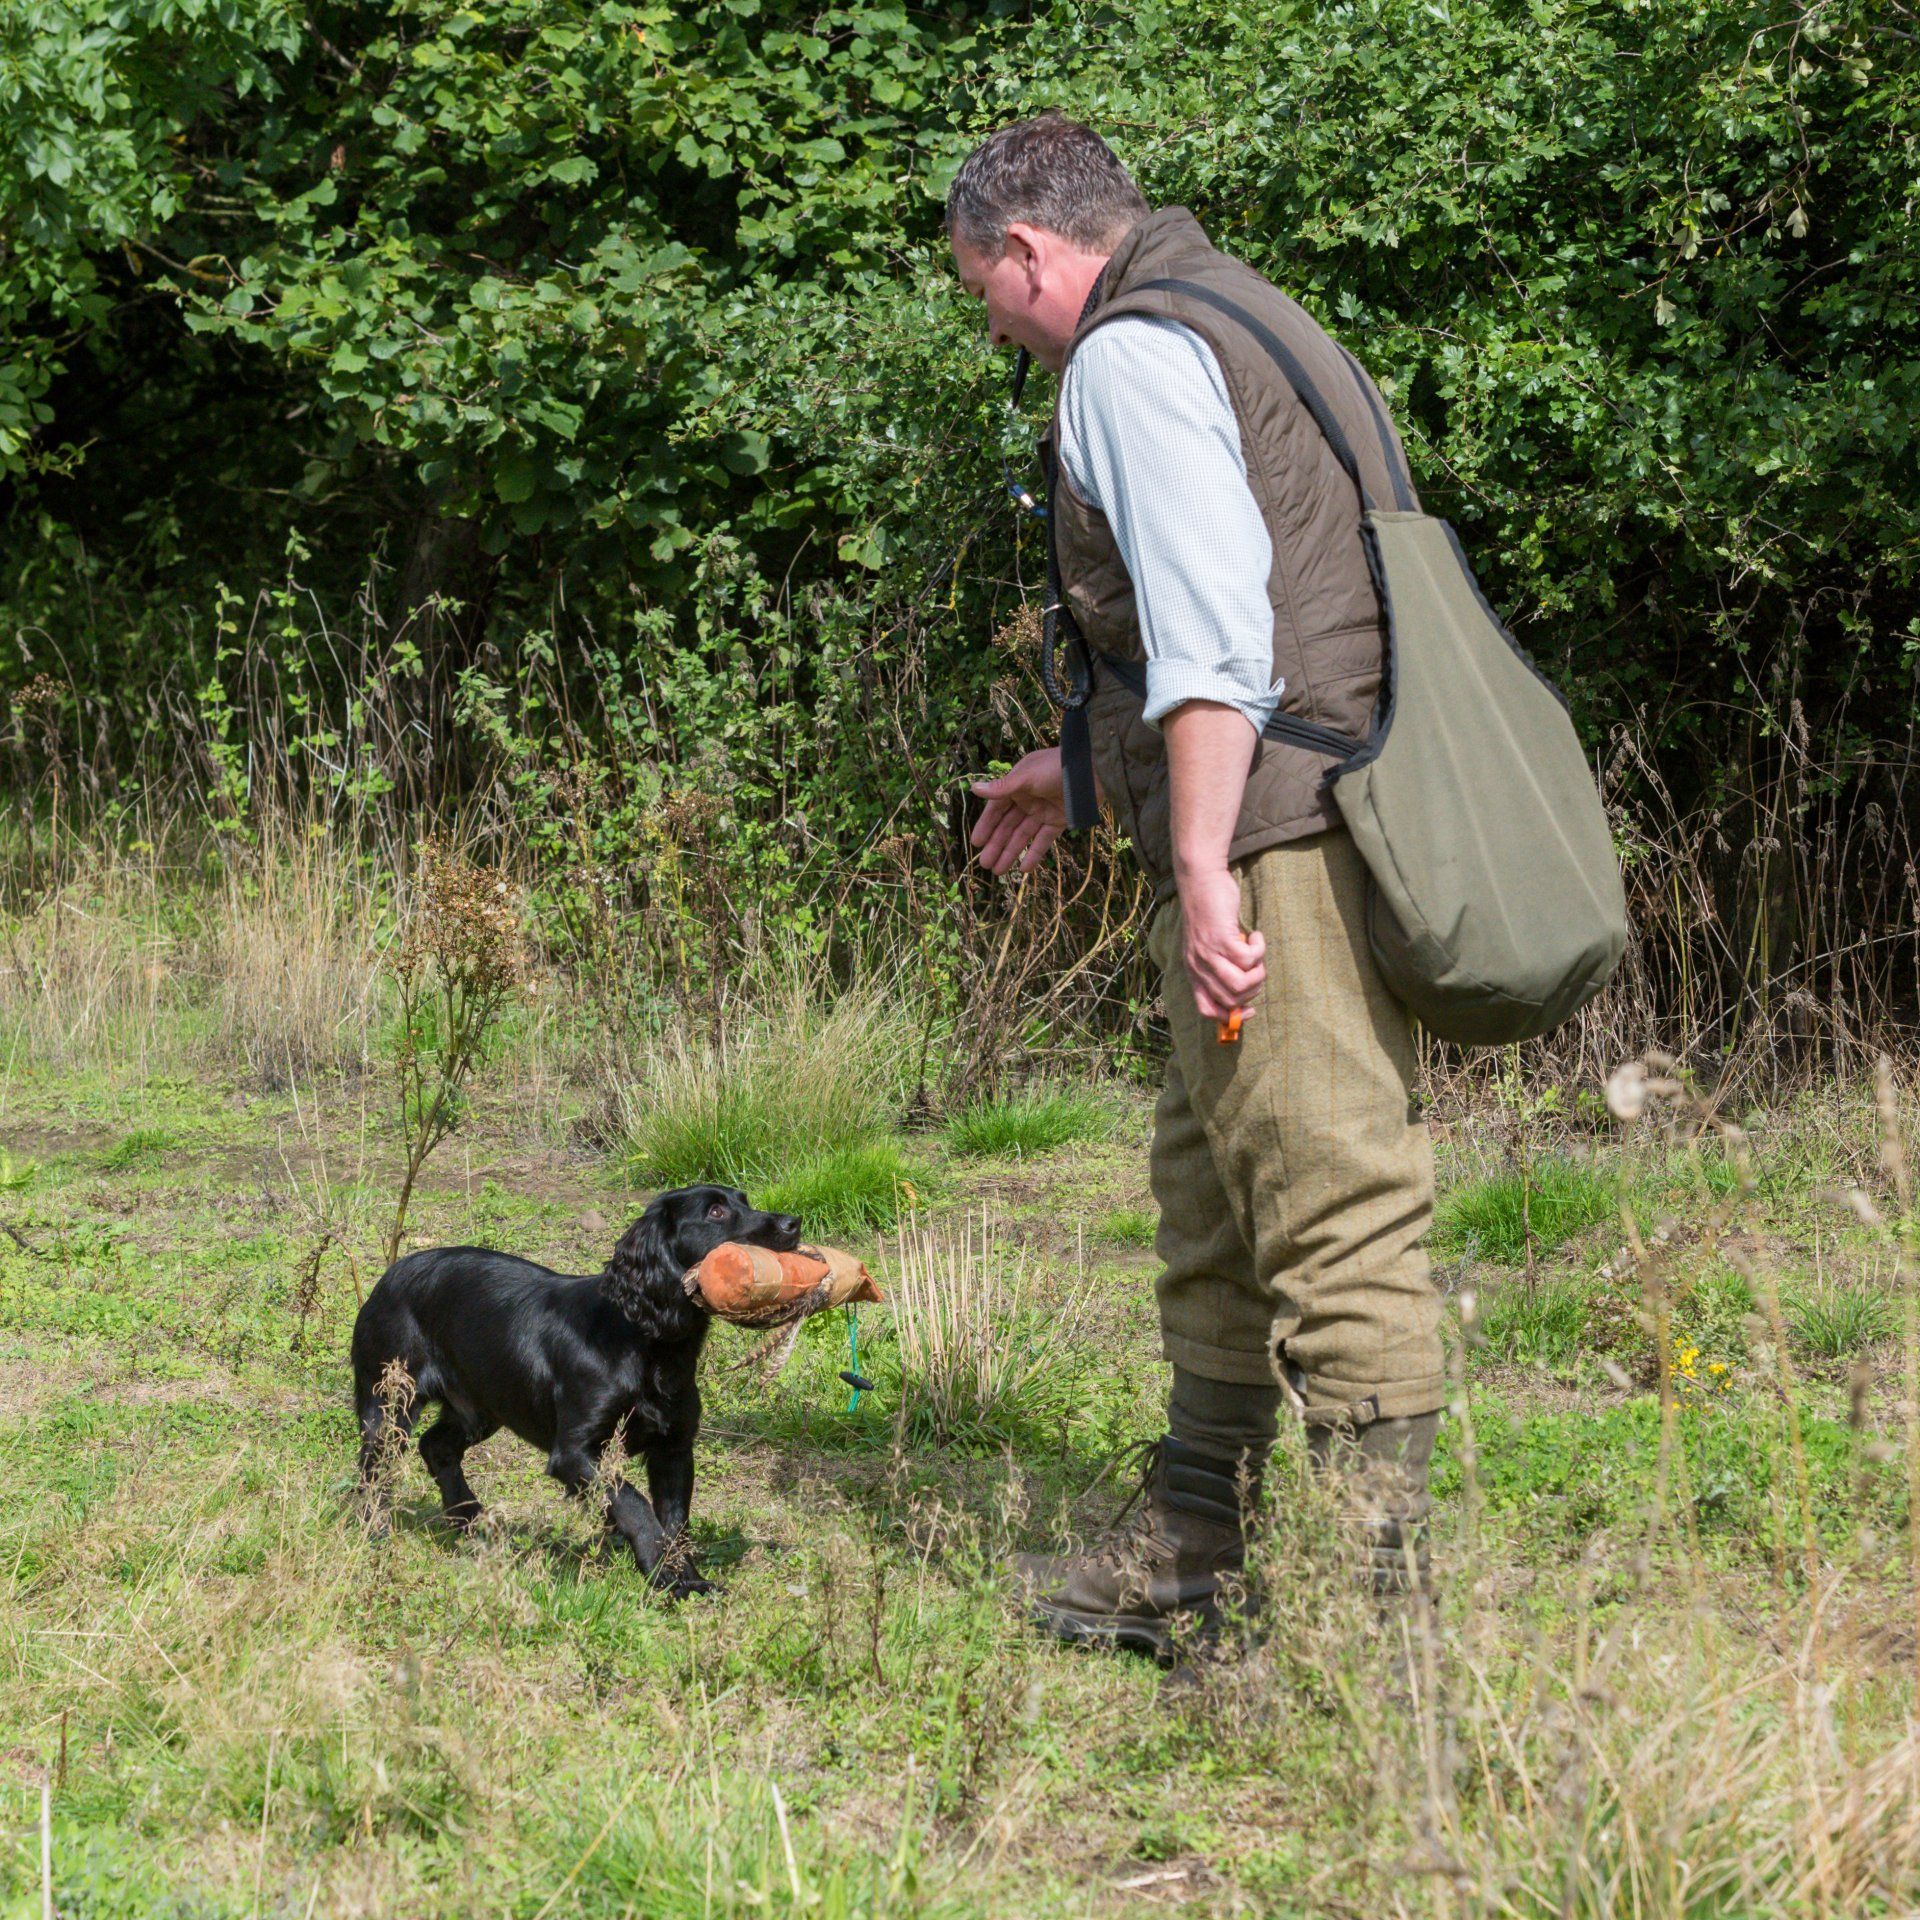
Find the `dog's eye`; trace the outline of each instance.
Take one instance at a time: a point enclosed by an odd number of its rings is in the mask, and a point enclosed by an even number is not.
[[[723,1202],[716,1202],[711,1204],[707,1210],[707,1217],[711,1220],[723,1220],[730,1217],[732,1210],[728,1204]]]

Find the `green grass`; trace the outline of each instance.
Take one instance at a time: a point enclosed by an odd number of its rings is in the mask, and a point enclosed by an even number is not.
[[[1129,1247],[1150,1248],[1154,1245],[1158,1226],[1158,1214],[1156,1210],[1133,1207],[1121,1207],[1107,1214],[1100,1222],[1098,1232],[1100,1238]]]
[[[1008,1554],[1099,1534],[1132,1482],[1115,1451],[1160,1430],[1164,1389],[1148,1275],[1117,1249],[1152,1237],[1138,1157],[1107,1148],[1010,1180],[944,1162],[925,1224],[946,1230],[1000,1188],[993,1245],[925,1272],[905,1347],[898,1255],[876,1224],[919,1177],[886,1127],[839,1142],[775,1140],[763,1200],[794,1206],[821,1237],[853,1235],[889,1298],[859,1314],[860,1363],[876,1387],[849,1409],[843,1317],[814,1320],[776,1381],[732,1370],[752,1336],[719,1328],[708,1350],[693,1534],[719,1595],[669,1608],[554,1489],[535,1450],[500,1433],[468,1461],[491,1521],[475,1540],[448,1536],[417,1458],[402,1460],[393,1533],[370,1540],[344,1498],[354,1459],[344,1355],[391,1204],[391,1162],[349,1082],[314,1088],[304,1132],[286,1097],[15,1070],[5,1087],[12,1159],[38,1169],[1,1209],[0,1384],[0,1755],[0,1913],[39,1911],[38,1769],[68,1758],[52,1801],[56,1911],[137,1920],[348,1913],[562,1920],[807,1914],[904,1920],[1126,1920],[1170,1916],[1558,1912],[1568,1885],[1664,1914],[1672,1886],[1712,1883],[1744,1920],[1806,1912],[1812,1820],[1846,1808],[1835,1854],[1872,1864],[1891,1912],[1920,1904],[1920,1852],[1903,1841],[1910,1663],[1843,1666],[1848,1635],[1809,1641],[1800,1513],[1867,1637],[1910,1617],[1897,1385],[1874,1399],[1862,1443],[1835,1368],[1808,1368],[1796,1393],[1798,1452],[1754,1371],[1662,1418],[1657,1394],[1555,1376],[1605,1337],[1633,1284],[1589,1279],[1584,1252],[1542,1250],[1536,1285],[1494,1274],[1480,1284],[1488,1357],[1543,1363],[1470,1373],[1476,1464],[1451,1418],[1438,1451],[1434,1687],[1388,1713],[1399,1641],[1349,1584],[1296,1454],[1277,1459],[1268,1635],[1176,1694],[1147,1660],[1056,1648],[1030,1630],[1003,1573]],[[523,1088],[487,1083],[419,1194],[412,1232],[435,1243],[476,1237],[568,1270],[590,1270],[636,1195],[608,1196],[609,1167],[566,1141],[565,1090],[537,1117]],[[1701,1227],[1715,1193],[1664,1194],[1675,1332],[1732,1361],[1753,1293]],[[326,1158],[337,1229],[297,1348],[290,1291],[315,1234],[277,1156]],[[1607,1819],[1685,1855],[1634,1863],[1619,1836],[1562,1810],[1568,1771],[1608,1784]],[[99,1163],[131,1130],[167,1133],[134,1211]],[[1849,1705],[1845,1740],[1804,1736],[1809,1661]],[[1832,1260],[1865,1271],[1871,1234],[1836,1209]],[[1805,1192],[1755,1226],[1798,1258]],[[1801,1354],[1858,1334],[1802,1336],[1799,1310],[1826,1297],[1787,1291]],[[1061,1214],[1090,1222],[1084,1266]]]
[[[135,1129],[100,1156],[99,1165],[107,1171],[125,1171],[158,1167],[169,1152],[180,1144],[176,1136],[164,1129],[148,1127]]]
[[[755,1195],[758,1204],[769,1210],[797,1214],[807,1235],[824,1238],[890,1227],[928,1193],[928,1176],[909,1162],[895,1142],[884,1140],[834,1148],[804,1159]]]
[[[1784,1299],[1781,1307],[1795,1346],[1810,1358],[1829,1360],[1852,1358],[1878,1342],[1891,1338],[1899,1326],[1895,1304],[1887,1295],[1861,1287],[1830,1283]]]
[[[1514,1169],[1463,1184],[1444,1196],[1435,1212],[1435,1240],[1443,1246],[1472,1247],[1479,1257],[1503,1266],[1522,1266],[1527,1260],[1530,1234],[1534,1257],[1553,1252],[1569,1240],[1618,1218],[1618,1182],[1589,1162],[1548,1156],[1534,1161],[1529,1171]]]
[[[1584,1350],[1591,1312],[1591,1287],[1577,1276],[1544,1276],[1531,1288],[1522,1280],[1507,1280],[1488,1290],[1481,1299],[1480,1330],[1488,1351],[1509,1359],[1563,1365],[1576,1361]]]
[[[1031,1089],[1019,1094],[978,1104],[955,1116],[946,1127],[946,1139],[954,1152],[967,1157],[1029,1158],[1047,1154],[1073,1143],[1104,1139],[1113,1131],[1114,1117],[1110,1107],[1083,1093]]]

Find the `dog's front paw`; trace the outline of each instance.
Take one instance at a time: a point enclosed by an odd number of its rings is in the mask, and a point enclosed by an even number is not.
[[[694,1596],[718,1592],[718,1587],[689,1565],[670,1571],[663,1569],[655,1580],[659,1590],[669,1599],[677,1601]]]

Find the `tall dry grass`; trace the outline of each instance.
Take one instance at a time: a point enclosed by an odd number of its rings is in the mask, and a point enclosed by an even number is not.
[[[303,832],[269,825],[250,846],[224,848],[217,860],[174,860],[161,847],[68,861],[59,881],[19,911],[0,913],[0,1031],[21,1060],[60,1067],[140,1065],[163,1061],[231,1066],[274,1086],[314,1072],[365,1065],[380,1012],[382,957],[391,926],[390,891],[377,886],[355,848],[324,827]]]
[[[784,933],[763,919],[747,844],[780,845],[776,872],[830,936],[838,968],[893,952],[946,1021],[934,1058],[919,1033],[919,1069],[947,1107],[964,1106],[1041,1066],[1086,1065],[1153,1046],[1155,988],[1139,939],[1151,907],[1135,865],[1103,831],[1013,885],[989,879],[970,859],[960,787],[903,762],[896,811],[854,847],[819,838],[770,795],[751,819],[678,755],[671,714],[648,714],[649,761],[633,752],[632,695],[613,685],[568,682],[537,644],[478,703],[450,660],[380,622],[373,584],[339,621],[289,573],[244,603],[226,596],[211,617],[217,659],[199,636],[138,713],[117,713],[107,694],[39,677],[0,709],[0,775],[16,814],[0,820],[0,900],[87,902],[69,887],[113,836],[128,793],[170,821],[281,833],[280,887],[307,888],[298,851],[272,821],[320,822],[327,843],[365,847],[377,871],[403,872],[411,843],[435,824],[549,885],[543,936],[606,1028],[655,1025],[661,1002],[694,1000],[710,1024],[738,1002],[738,981]],[[1578,1020],[1505,1060],[1429,1049],[1429,1085],[1450,1106],[1482,1106],[1501,1074],[1566,1088],[1592,1083],[1649,1043],[1751,1097],[1774,1098],[1820,1075],[1857,1076],[1880,1050],[1911,1059],[1920,1036],[1920,801],[1914,724],[1899,715],[1808,714],[1790,680],[1736,688],[1718,736],[1732,743],[1710,764],[1685,764],[1652,712],[1616,724],[1596,759],[1626,873],[1633,937],[1618,979]],[[230,944],[246,950],[227,1005],[251,1070],[269,1072],[261,1006],[295,1009],[295,1044],[325,1058],[336,1015],[352,1021],[360,908],[306,902],[320,979],[309,985],[285,901],[234,897]],[[137,1032],[142,997],[99,941],[61,957],[60,1005]],[[1023,678],[1006,675],[992,695],[1007,740],[1041,736]],[[52,1014],[36,1025],[36,1045],[61,1043]],[[1002,637],[1026,659],[1027,628]],[[236,956],[210,951],[209,968],[235,968]]]
[[[1035,1392],[1053,1372],[1083,1317],[1087,1290],[1084,1280],[1064,1293],[1043,1291],[1032,1261],[1011,1245],[985,1208],[950,1222],[915,1219],[898,1229],[889,1282],[900,1369],[899,1408],[905,1425],[937,1440],[1009,1434]]]
[[[1911,719],[1886,724],[1879,715],[1857,732],[1843,715],[1816,736],[1792,686],[1770,692],[1747,688],[1743,745],[1692,778],[1659,749],[1646,716],[1615,726],[1596,770],[1614,827],[1628,896],[1629,943],[1618,975],[1591,1005],[1555,1033],[1507,1056],[1425,1047],[1426,1074],[1437,1095],[1461,1109],[1480,1104],[1502,1074],[1567,1088],[1601,1082],[1617,1063],[1656,1045],[1731,1097],[1772,1102],[1817,1081],[1857,1081],[1882,1053],[1910,1062],[1920,1050],[1920,736]]]

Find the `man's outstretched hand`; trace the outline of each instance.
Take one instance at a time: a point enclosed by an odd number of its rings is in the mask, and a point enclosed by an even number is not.
[[[986,800],[986,806],[970,837],[983,865],[996,876],[1007,872],[1017,863],[1022,872],[1031,871],[1066,827],[1061,750],[1056,746],[1029,751],[1009,772],[995,779],[974,781],[972,791]]]

